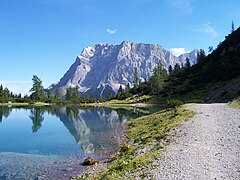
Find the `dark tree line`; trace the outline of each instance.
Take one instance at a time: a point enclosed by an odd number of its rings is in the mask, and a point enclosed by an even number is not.
[[[21,101],[22,97],[22,95],[20,94],[13,94],[13,92],[10,92],[8,88],[6,87],[4,88],[1,84],[0,87],[0,103],[6,103],[10,101],[12,102],[16,102]]]
[[[75,103],[90,103],[95,102],[98,100],[95,98],[91,98],[85,95],[84,96],[80,96],[79,91],[78,92],[79,87],[77,86],[76,85],[73,89],[72,87],[67,88],[66,93],[66,98],[65,96],[66,101],[72,103],[70,102]]]
[[[186,60],[186,64],[184,65],[180,65],[177,63],[173,68],[171,65],[168,67],[168,71],[166,70],[160,60],[158,65],[153,71],[153,75],[147,80],[143,82],[139,82],[139,75],[137,70],[135,69],[133,87],[131,89],[129,83],[124,90],[121,84],[115,97],[112,98],[123,99],[124,99],[136,94],[145,95],[149,95],[158,96],[165,91],[166,87],[178,78],[180,74],[184,71],[189,71],[189,70],[191,66],[190,60],[188,57]],[[203,61],[199,59],[202,58],[205,53],[202,49],[199,53],[198,61]]]

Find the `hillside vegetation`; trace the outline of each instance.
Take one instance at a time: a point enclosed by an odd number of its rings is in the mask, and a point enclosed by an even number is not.
[[[212,53],[205,57],[199,59],[197,64],[184,71],[177,76],[175,80],[169,83],[164,90],[163,95],[168,96],[190,98],[199,98],[204,100],[207,102],[226,102],[239,96],[240,94],[240,27],[238,29],[226,37],[226,38]]]
[[[107,170],[102,172],[96,176],[90,172],[90,174],[86,173],[75,179],[80,179],[106,179],[108,180],[125,178],[126,179],[132,179],[130,174],[136,171],[141,171],[142,168],[150,163],[159,156],[163,149],[163,140],[167,135],[170,129],[186,121],[193,116],[194,112],[186,109],[182,106],[174,109],[167,109],[145,116],[130,121],[126,123],[130,127],[125,133],[126,137],[128,138],[128,142],[122,145],[120,152],[111,158]]]
[[[134,94],[149,95],[153,96],[151,101],[154,103],[165,103],[170,100],[179,100],[183,102],[196,102],[201,101],[210,102],[227,102],[240,96],[240,27],[227,36],[226,36],[224,41],[219,43],[218,47],[214,50],[211,48],[211,53],[207,55],[203,50],[199,52],[196,65],[191,66],[188,59],[185,64],[179,65],[178,64],[174,67],[169,67],[168,74],[161,64],[156,68],[152,76],[148,81],[140,83],[130,90],[128,89],[124,91],[120,89],[117,95],[117,99],[123,99]]]
[[[229,103],[228,105],[235,108],[240,108],[240,98],[238,99],[237,99]]]

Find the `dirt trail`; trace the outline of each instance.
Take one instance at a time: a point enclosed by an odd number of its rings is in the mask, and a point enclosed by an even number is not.
[[[169,138],[165,141],[169,144],[165,146],[165,151],[159,161],[156,159],[148,169],[147,176],[145,179],[184,179],[188,180],[195,179],[208,180],[223,179],[240,180],[240,109],[236,109],[229,107],[225,104],[191,104],[186,107],[193,110],[197,113],[192,119],[171,131]]]

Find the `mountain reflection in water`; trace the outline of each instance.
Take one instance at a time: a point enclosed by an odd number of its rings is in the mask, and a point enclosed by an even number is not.
[[[119,116],[118,111],[105,108],[96,109],[98,108],[84,110],[76,108],[61,108],[59,112],[58,116],[65,126],[73,136],[78,144],[82,147],[85,153],[98,153],[102,151],[102,150],[106,151],[112,147],[118,147],[121,142],[121,138],[123,134],[124,128],[123,124],[128,119],[124,116]],[[115,138],[113,142],[111,138]]]
[[[128,120],[140,116],[139,112],[129,111],[121,109],[117,109],[115,110],[107,108],[102,107],[98,108],[90,108],[68,107],[60,107],[51,106],[47,107],[24,107],[20,108],[6,107],[0,107],[0,122],[4,123],[3,119],[11,115],[11,111],[14,109],[24,109],[30,113],[29,117],[32,122],[32,133],[36,133],[40,132],[43,123],[46,115],[56,116],[64,125],[70,133],[74,138],[76,142],[82,149],[85,154],[94,154],[98,156],[104,156],[115,152],[120,145],[122,141],[123,135],[125,128],[124,123]]]

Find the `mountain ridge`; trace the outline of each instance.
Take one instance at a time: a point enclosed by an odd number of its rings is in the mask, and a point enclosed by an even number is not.
[[[186,58],[190,58],[191,64],[196,64],[197,55],[199,51],[196,49],[189,53],[183,54],[178,57],[174,56],[171,52],[166,50],[160,44],[155,44],[135,43],[127,40],[118,45],[107,44],[97,44],[93,46],[89,46],[83,49],[69,69],[60,80],[59,82],[53,84],[47,88],[53,95],[57,88],[60,90],[60,95],[64,96],[68,87],[79,87],[79,93],[83,95],[86,94],[92,97],[97,97],[101,96],[106,97],[111,93],[115,95],[121,84],[124,89],[128,83],[133,87],[134,71],[136,67],[138,69],[140,81],[144,81],[150,78],[154,69],[160,61],[167,70],[170,65],[174,67],[177,64],[185,64]]]
[[[240,75],[239,71],[240,67],[240,28],[238,28],[227,35],[223,41],[205,57],[200,59],[199,62],[192,66],[186,71],[182,71],[179,75],[179,77],[175,77],[175,80],[168,84],[162,94],[166,99],[199,99],[203,100],[208,103],[223,102],[227,103],[240,96]]]

